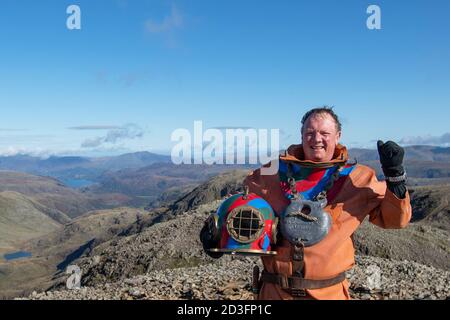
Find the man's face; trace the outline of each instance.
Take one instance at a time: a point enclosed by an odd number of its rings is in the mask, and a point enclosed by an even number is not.
[[[302,135],[302,140],[305,157],[305,160],[310,160],[318,162],[324,162],[332,160],[335,148],[339,141],[341,133],[337,131],[337,127],[333,118],[328,114],[314,114],[308,118],[304,125]]]

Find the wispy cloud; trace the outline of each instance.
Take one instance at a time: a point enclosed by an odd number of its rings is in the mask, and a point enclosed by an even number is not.
[[[120,141],[139,138],[143,137],[145,131],[136,124],[128,124],[124,126],[107,131],[107,135],[85,140],[81,145],[82,148],[96,148],[104,144],[115,144]]]
[[[163,18],[161,22],[153,18],[147,19],[144,23],[144,29],[147,34],[154,36],[158,36],[162,38],[164,42],[165,46],[172,49],[179,48],[178,40],[176,35],[178,31],[182,29],[185,25],[185,16],[182,14],[180,9],[174,4],[172,4],[170,13]]]
[[[110,130],[119,129],[123,128],[119,126],[107,125],[87,125],[83,126],[80,126],[70,127],[67,129],[74,130]]]
[[[434,136],[428,135],[424,136],[406,137],[400,140],[401,145],[402,144],[415,145],[449,145],[450,143],[450,133],[444,133],[443,135],[439,136]]]
[[[242,126],[244,127],[234,126],[219,126],[217,127],[213,127],[210,129],[224,130],[228,130],[226,129],[232,130],[236,130],[240,129],[244,130],[253,129],[255,128],[250,127],[246,127]]]
[[[0,128],[0,132],[20,132],[27,131],[27,129],[20,129],[4,128]]]
[[[38,157],[44,159],[48,158],[52,156],[78,156],[95,157],[100,156],[117,155],[131,152],[135,152],[135,150],[131,150],[123,146],[101,146],[96,148],[84,149],[79,149],[75,148],[71,149],[60,149],[56,150],[52,149],[36,147],[20,147],[11,146],[7,147],[0,147],[0,157],[10,157],[20,155],[25,155],[29,156]]]
[[[172,4],[170,14],[164,17],[162,21],[158,22],[153,19],[149,19],[145,21],[145,29],[148,33],[157,34],[167,33],[182,27],[184,23],[184,19],[180,11],[176,5]]]
[[[37,148],[27,148],[23,147],[9,146],[10,147],[2,148],[0,150],[0,156],[7,157],[9,157],[19,155],[27,155],[31,156],[44,158],[48,157],[51,153],[51,151],[47,149],[41,148],[35,147]]]
[[[82,142],[81,147],[84,148],[94,148],[100,146],[104,142],[104,138],[102,137],[95,137],[97,138],[90,139],[86,139],[86,140]]]

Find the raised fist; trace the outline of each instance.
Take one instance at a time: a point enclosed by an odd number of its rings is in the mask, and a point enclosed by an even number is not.
[[[390,141],[383,143],[380,139],[377,144],[379,156],[380,156],[380,160],[385,177],[395,177],[400,176],[404,174],[403,162],[404,156],[404,149],[394,142]]]

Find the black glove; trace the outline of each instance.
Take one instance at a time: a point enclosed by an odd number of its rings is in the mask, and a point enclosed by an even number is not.
[[[377,144],[379,154],[383,172],[386,177],[398,177],[402,176],[405,172],[403,165],[404,149],[394,142],[393,141],[389,141],[385,143],[379,140]],[[388,189],[396,195],[400,199],[404,199],[406,195],[406,180],[397,182],[386,181]]]
[[[223,256],[223,253],[217,252],[213,252],[209,251],[209,249],[218,247],[219,241],[221,240],[217,240],[213,239],[218,237],[217,236],[213,234],[211,229],[209,225],[209,221],[207,220],[200,233],[200,241],[202,242],[203,248],[206,254],[211,257],[215,259],[217,259]]]

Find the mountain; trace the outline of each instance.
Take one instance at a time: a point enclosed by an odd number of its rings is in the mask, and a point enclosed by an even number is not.
[[[160,198],[166,191],[170,190],[176,194],[180,194],[185,190],[197,186],[212,177],[223,172],[231,171],[237,168],[243,168],[246,166],[216,165],[212,166],[206,165],[176,165],[169,163],[157,163],[147,167],[136,169],[126,169],[118,171],[110,171],[106,172],[98,178],[98,184],[86,187],[84,191],[97,194],[108,193],[120,193],[131,197],[135,197],[135,204],[142,204],[146,205],[150,208],[154,208],[161,200]]]
[[[96,158],[82,157],[64,157],[52,156],[46,159],[26,155],[4,156],[0,157],[0,170],[4,170],[24,172],[39,175],[51,176],[63,181],[68,181],[74,179],[82,179],[91,181],[95,183],[108,177],[107,171],[112,172],[125,170],[121,175],[126,175],[126,171],[132,175],[140,168],[150,167],[155,164],[163,164],[172,170],[171,161],[171,157],[148,152],[135,152],[116,156]],[[442,177],[448,178],[448,166],[450,162],[450,148],[446,148],[427,146],[409,146],[405,148],[406,153],[405,158],[412,174],[411,177],[435,178]],[[356,158],[361,163],[374,164],[374,167],[378,167],[378,154],[376,149],[363,149],[353,148],[349,150],[350,159]],[[442,169],[444,171],[433,171],[437,163],[442,163],[435,168],[438,170]],[[182,166],[183,170],[189,172],[188,166]],[[429,170],[425,173],[420,169],[426,169]]]
[[[248,170],[234,170],[224,172],[193,188],[189,188],[185,190],[184,194],[177,199],[171,202],[165,202],[164,205],[158,208],[150,208],[154,214],[141,219],[124,230],[123,234],[127,236],[141,232],[152,225],[173,219],[177,216],[194,209],[202,205],[206,205],[217,200],[223,199],[227,195],[242,191],[242,182],[248,173]]]
[[[256,166],[234,165],[178,165],[171,164],[170,157],[146,152],[137,152],[111,157],[96,158],[76,157],[51,157],[47,159],[43,159],[22,155],[10,157],[0,157],[0,169],[14,170],[53,177],[67,186],[77,188],[86,194],[91,193],[99,197],[104,194],[116,194],[115,200],[110,197],[111,202],[120,205],[129,205],[139,207],[155,208],[185,194],[209,178],[222,172],[238,169],[250,170]],[[450,148],[444,148],[425,146],[406,147],[405,166],[409,177],[408,184],[412,186],[450,183]],[[356,158],[358,162],[369,165],[377,171],[378,176],[382,178],[383,174],[379,163],[377,150],[367,149],[349,149],[350,159]],[[95,209],[99,207],[83,207],[83,211]]]
[[[171,163],[171,157],[169,156],[161,155],[148,152],[137,152],[135,153],[130,153],[112,157],[108,157],[95,159],[91,159],[91,161],[105,170],[113,171],[125,169],[133,169],[145,167],[151,165],[155,163]]]
[[[33,200],[19,193],[10,191],[2,191],[0,194],[0,254],[12,249],[14,246],[32,238],[38,237],[56,230],[62,227],[62,223],[70,221],[68,217],[62,213],[58,212],[52,217],[49,213],[49,209],[44,207]]]
[[[130,168],[138,168],[147,166],[157,162],[164,163],[170,162],[170,157],[147,152],[137,152],[117,156],[96,158],[67,156],[65,157],[52,156],[46,159],[26,155],[4,156],[0,157],[0,170],[15,171],[54,177],[62,180],[75,179],[83,179],[95,181],[98,176],[109,170],[118,170]]]
[[[142,168],[136,168],[105,172],[97,178],[97,184],[86,187],[86,191],[98,194],[111,192],[120,193],[133,198],[132,204],[136,206],[146,205],[147,208],[155,208],[166,204],[177,196],[182,196],[208,179],[220,173],[238,169],[250,170],[256,166],[240,165],[231,166],[183,165],[174,165],[170,163],[156,163]],[[406,147],[406,154],[405,165],[409,178],[407,183],[411,186],[441,184],[450,183],[450,162],[445,161],[449,156],[450,148],[426,147]],[[354,156],[361,163],[371,166],[377,171],[377,175],[382,179],[383,175],[376,150],[362,149],[350,149],[351,160]],[[431,156],[423,156],[429,152]]]
[[[408,176],[408,185],[413,186],[448,184],[450,183],[450,148],[446,148],[427,146],[413,146],[405,148],[405,153],[404,166]],[[349,149],[349,156],[350,160],[367,165],[375,169],[379,178],[383,178],[383,173],[381,167],[377,150],[367,149]]]
[[[0,192],[5,191],[15,191],[29,197],[48,208],[55,209],[71,218],[78,216],[83,213],[97,209],[106,208],[126,203],[130,199],[120,194],[113,194],[93,195],[69,188],[56,179],[48,177],[37,176],[29,174],[9,171],[0,171]]]
[[[100,193],[111,192],[121,193],[134,198],[134,204],[139,206],[146,203],[148,208],[155,208],[159,205],[164,203],[164,197],[173,200],[175,195],[183,195],[211,177],[220,173],[238,169],[250,170],[256,166],[242,165],[216,165],[212,166],[202,165],[174,165],[169,162],[162,162],[139,168],[131,168],[113,171],[107,171],[96,178],[97,184],[87,187],[88,192]],[[409,178],[408,182],[410,186],[421,185],[450,183],[450,148],[445,148],[421,146],[406,147],[405,165]],[[384,177],[379,163],[377,150],[365,149],[350,149],[350,159],[356,158],[359,163],[367,164],[376,170],[380,179]],[[172,196],[165,192],[170,191]]]
[[[450,162],[421,161],[415,160],[411,160],[405,159],[404,164],[405,169],[408,177],[407,184],[410,186],[418,186],[442,184],[450,184]],[[359,162],[371,167],[376,171],[377,175],[380,179],[384,178],[383,172],[380,164],[378,160],[373,161]]]
[[[54,178],[36,176],[24,173],[5,171],[0,171],[0,256],[6,252],[20,249],[24,241],[47,235],[52,232],[60,229],[74,218],[93,210],[119,206],[130,199],[122,195],[112,194],[90,195],[67,187]]]
[[[178,214],[186,212],[199,206],[200,205],[210,203],[216,200],[222,199],[228,195],[237,193],[243,191],[242,183],[249,172],[248,170],[234,170],[232,171],[217,175],[199,186],[184,196],[173,202],[169,207],[170,212],[173,214]]]
[[[410,190],[411,198],[411,202],[414,209],[412,221],[415,222],[421,222],[446,230],[450,230],[450,185],[443,185],[441,186],[427,186],[415,187]]]
[[[450,147],[423,146],[408,146],[404,147],[405,151],[405,160],[416,161],[441,162],[450,162]],[[364,162],[378,160],[379,158],[377,149],[372,149],[352,148],[348,150],[350,159],[356,158],[360,162]]]
[[[65,224],[53,226],[53,221],[43,219],[41,215],[24,207],[27,211],[27,216],[22,215],[26,220],[14,224],[9,234],[5,234],[6,238],[10,233],[17,238],[20,233],[21,223],[28,223],[26,227],[28,232],[40,226],[44,223],[48,223],[47,229],[39,229],[40,233],[36,232],[31,234],[20,243],[20,250],[32,253],[32,258],[14,260],[6,262],[0,259],[0,299],[29,294],[34,290],[41,290],[53,285],[54,281],[53,276],[59,277],[64,274],[66,267],[82,255],[90,252],[92,248],[120,234],[125,227],[141,219],[147,214],[140,210],[132,208],[121,208],[93,211],[80,216]],[[3,199],[0,195],[0,206]],[[3,235],[3,229],[1,229],[0,235]],[[0,228],[2,224],[0,218]],[[28,224],[32,224],[31,228]]]

